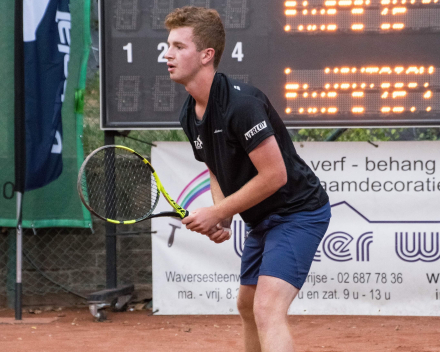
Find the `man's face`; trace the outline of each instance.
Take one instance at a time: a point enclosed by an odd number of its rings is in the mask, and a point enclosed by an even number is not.
[[[201,61],[203,53],[197,51],[196,46],[192,39],[193,37],[193,29],[190,27],[179,27],[181,28],[172,29],[169,34],[168,39],[169,48],[165,56],[168,61],[168,71],[172,80],[178,83],[184,84],[184,85],[192,80],[202,66]]]

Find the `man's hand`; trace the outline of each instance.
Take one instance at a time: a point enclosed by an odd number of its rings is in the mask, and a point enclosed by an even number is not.
[[[214,206],[211,207],[199,208],[191,212],[190,215],[182,220],[182,223],[185,224],[187,229],[206,235],[211,235],[213,229],[222,219],[218,215],[216,211]]]
[[[220,223],[218,224],[217,224],[215,228],[212,229],[213,233],[207,235],[210,239],[212,241],[218,244],[230,239],[232,234],[232,230],[228,227],[223,227]]]
[[[220,221],[214,207],[209,207],[207,208],[200,208],[195,210],[190,213],[190,215],[182,220],[182,223],[186,225],[187,229],[200,233],[209,237],[213,242],[217,243],[221,243],[225,241],[230,239],[232,232],[230,228],[231,223],[233,218]],[[212,226],[210,225],[215,222]]]

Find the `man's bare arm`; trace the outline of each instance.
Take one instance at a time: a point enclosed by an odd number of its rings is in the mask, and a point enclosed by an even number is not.
[[[225,197],[221,189],[217,179],[216,177],[210,169],[208,168],[210,175],[210,182],[211,192],[214,204],[214,205],[217,204],[222,201]]]
[[[206,233],[216,224],[225,219],[230,218],[234,215],[244,211],[259,203],[273,194],[287,182],[287,173],[283,158],[277,142],[273,135],[259,144],[249,155],[251,160],[259,173],[254,177],[238,191],[231,195],[217,202],[212,207],[196,209],[189,217],[184,219],[182,223],[186,224],[188,229],[202,233]]]
[[[217,243],[225,242],[224,241],[229,239],[231,235],[230,228],[232,220],[232,217],[221,221],[216,227],[217,231],[213,231],[211,234],[207,234],[210,239]],[[208,168],[210,175],[210,183],[212,198],[215,205],[222,201],[225,197],[221,189],[217,179],[213,172]]]

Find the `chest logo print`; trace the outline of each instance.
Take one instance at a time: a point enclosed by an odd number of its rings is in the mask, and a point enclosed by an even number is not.
[[[197,149],[201,149],[203,148],[203,144],[200,138],[200,135],[198,136],[196,141],[194,141],[195,147]]]
[[[266,121],[264,121],[260,123],[251,128],[251,129],[244,134],[244,135],[247,141],[248,140],[250,139],[256,134],[267,127]]]
[[[214,134],[219,133],[223,132],[222,131],[222,129],[216,129],[214,132]]]

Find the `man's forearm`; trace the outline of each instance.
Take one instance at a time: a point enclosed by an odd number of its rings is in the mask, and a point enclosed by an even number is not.
[[[213,171],[209,170],[210,174],[210,184],[212,197],[214,204],[217,204],[225,198],[225,197],[219,185],[218,181],[216,177],[212,172]]]
[[[249,153],[249,157],[257,170],[258,174],[254,177],[240,189],[227,197],[220,200],[223,196],[216,178],[212,177],[212,192],[215,204],[214,206],[205,208],[199,208],[192,212],[190,216],[182,220],[188,229],[204,234],[208,234],[214,226],[220,223],[230,221],[233,215],[240,213],[254,206],[275,193],[280,188],[287,182],[287,174],[285,165],[275,137],[271,136],[259,144],[254,150]]]
[[[258,204],[275,193],[279,189],[287,183],[287,174],[285,165],[278,145],[273,135],[259,144],[249,155],[251,160],[259,173],[254,177],[239,190],[215,204],[216,211],[221,218],[228,218],[238,213],[240,213]]]
[[[214,205],[218,204],[223,201],[225,197],[221,189],[217,179],[215,175],[209,169],[210,175],[210,182],[212,198],[213,199]],[[221,226],[229,228],[232,221],[232,217],[234,214],[231,216],[227,217],[222,221],[220,222]]]
[[[280,188],[286,183],[277,179],[276,175],[273,177],[269,177],[264,175],[258,174],[239,190],[233,194],[223,199],[219,202],[215,202],[216,211],[222,219],[229,218],[238,213],[240,213],[258,204],[275,193]]]

